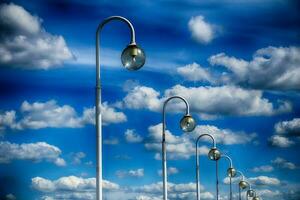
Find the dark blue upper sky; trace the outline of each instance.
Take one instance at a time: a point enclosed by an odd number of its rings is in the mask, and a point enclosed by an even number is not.
[[[0,7],[0,199],[95,199],[95,129],[93,123],[93,110],[95,94],[95,32],[98,25],[105,18],[114,15],[120,15],[129,19],[135,27],[137,42],[144,50],[147,56],[145,66],[137,72],[126,71],[121,65],[120,55],[130,38],[128,27],[120,22],[112,22],[106,25],[101,33],[101,69],[104,121],[103,169],[105,182],[105,199],[151,200],[162,199],[160,147],[161,127],[161,104],[170,95],[183,95],[190,103],[191,111],[197,122],[196,130],[188,136],[179,130],[182,106],[179,101],[171,105],[167,116],[168,142],[168,159],[170,190],[170,199],[195,199],[195,158],[194,154],[196,137],[204,132],[214,134],[221,152],[231,156],[235,167],[243,172],[262,199],[299,200],[300,161],[297,155],[300,139],[300,56],[300,25],[299,2],[276,0],[259,1],[229,0],[216,1],[174,0],[148,1],[36,0],[1,1]],[[215,199],[215,184],[214,163],[201,155],[201,182],[204,199]],[[220,185],[221,197],[228,200],[228,186],[225,181],[227,162],[220,160]],[[211,144],[205,139],[201,145],[201,154],[206,155]],[[235,183],[234,194],[238,190]]]

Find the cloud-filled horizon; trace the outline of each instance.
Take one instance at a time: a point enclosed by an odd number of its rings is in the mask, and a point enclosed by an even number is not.
[[[153,200],[162,199],[161,138],[162,126],[162,105],[169,96],[178,95],[185,97],[190,105],[191,112],[197,123],[195,130],[187,135],[179,129],[179,122],[184,112],[184,103],[177,101],[170,102],[167,108],[167,128],[166,132],[169,184],[169,200],[190,200],[196,198],[195,170],[195,143],[198,136],[204,133],[213,135],[221,152],[232,157],[234,167],[243,172],[246,178],[262,199],[284,200],[296,200],[300,198],[300,159],[296,156],[300,142],[300,83],[299,4],[295,1],[218,1],[200,2],[188,0],[141,2],[130,0],[126,2],[116,1],[35,1],[28,2],[17,0],[0,2],[0,200],[31,199],[51,200],[58,199],[74,199],[95,200],[96,181],[95,176],[96,157],[95,112],[95,31],[98,24],[108,16],[121,15],[129,19],[135,28],[137,44],[144,49],[147,57],[145,66],[137,72],[131,72],[122,67],[120,56],[130,39],[128,27],[119,22],[112,22],[106,25],[101,34],[101,62],[103,130],[103,186],[105,199],[116,200]],[[215,164],[206,157],[212,145],[210,139],[204,137],[199,146],[201,183],[201,197],[205,200],[215,199]],[[229,180],[225,173],[229,164],[221,159],[219,163],[220,177],[220,198],[229,199]],[[238,198],[238,181],[242,177],[234,177],[233,197]]]

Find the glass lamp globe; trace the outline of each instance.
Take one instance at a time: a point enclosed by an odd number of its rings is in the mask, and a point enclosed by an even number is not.
[[[145,54],[143,50],[136,45],[134,44],[130,44],[124,49],[122,53],[121,58],[122,63],[125,68],[132,71],[140,69],[145,63]]]
[[[248,183],[245,181],[240,181],[239,183],[239,187],[242,189],[244,189],[248,187]]]
[[[229,169],[228,167],[227,174],[229,177],[235,177],[236,175],[236,170],[232,167],[230,167]]]
[[[250,197],[255,197],[255,191],[251,189],[247,191],[247,196]]]
[[[191,115],[186,115],[181,119],[180,124],[181,129],[185,132],[190,132],[194,130],[196,125],[196,123],[194,119]]]
[[[256,196],[257,197],[255,197],[251,200],[260,200],[260,198]]]
[[[220,151],[216,148],[214,147],[209,151],[208,155],[209,159],[216,161],[220,159],[221,155]]]

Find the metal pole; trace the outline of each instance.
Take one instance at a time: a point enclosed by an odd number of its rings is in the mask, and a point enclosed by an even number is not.
[[[95,112],[96,134],[96,163],[97,161],[96,170],[96,199],[98,200],[102,200],[103,195],[102,188],[102,135],[102,122],[101,101],[101,91],[100,70],[100,33],[104,25],[110,21],[115,20],[119,20],[124,22],[127,24],[131,31],[131,44],[135,44],[135,32],[133,27],[129,20],[123,17],[119,16],[112,16],[108,18],[107,18],[101,23],[99,25],[96,32],[96,91],[95,106],[96,110]]]
[[[173,97],[169,97],[164,103],[163,108],[163,119],[162,136],[162,163],[163,171],[162,169],[163,179],[163,200],[167,200],[168,199],[167,194],[167,169],[166,152],[166,141],[165,134],[166,124],[166,120],[165,111],[167,103],[172,99],[176,99],[174,98],[180,99],[185,103],[186,107],[186,113],[188,116],[189,112],[189,105],[186,99],[180,96],[171,96]]]
[[[231,176],[229,177],[230,181],[230,200],[232,200],[232,180]]]
[[[231,158],[227,155],[222,154],[221,157],[226,158],[227,159],[229,163],[229,167],[232,168],[233,168],[233,163]],[[232,200],[232,180],[231,176],[229,176],[230,182],[230,200]]]
[[[209,134],[202,134],[197,138],[196,143],[196,186],[197,200],[200,200],[200,193],[201,195],[200,188],[200,167],[199,162],[198,149],[198,145],[199,141],[203,136],[207,136],[211,138],[213,143],[213,146],[215,149],[216,145],[215,140],[213,136]]]
[[[243,173],[241,171],[237,171],[237,173],[239,173],[242,177],[242,181],[244,181],[245,177]],[[238,183],[239,193],[239,200],[243,200],[241,198],[241,189]]]
[[[219,182],[218,173],[219,175],[218,170],[218,159],[216,162],[216,199],[218,200],[219,198]]]

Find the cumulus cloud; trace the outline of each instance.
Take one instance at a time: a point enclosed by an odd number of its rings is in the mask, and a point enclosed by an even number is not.
[[[103,144],[110,145],[115,145],[119,144],[119,142],[118,138],[108,138],[110,139],[105,139],[103,140]]]
[[[168,167],[167,171],[168,175],[172,175],[180,173],[179,172],[179,170],[175,167]],[[158,170],[158,175],[161,176],[162,176],[162,170]]]
[[[33,15],[20,6],[12,3],[6,4],[5,3],[0,5],[0,26],[1,30],[0,39],[0,51],[1,55],[0,60],[0,64],[4,66],[17,67],[25,69],[48,69],[62,65],[65,60],[73,59],[73,56],[66,43],[63,37],[59,35],[53,35],[45,31],[45,30],[42,26],[42,19]]]
[[[138,133],[135,133],[137,132],[133,129],[127,129],[124,134],[125,138],[128,143],[138,143],[143,141],[142,135],[141,137]]]
[[[190,87],[188,88],[180,85],[176,85],[173,87],[165,91],[165,96],[181,95],[187,98],[190,104],[192,109],[200,114],[215,115],[228,115],[251,116],[263,115],[268,116],[278,114],[291,111],[291,106],[289,102],[282,102],[277,108],[267,99],[263,97],[263,92],[258,90],[248,90],[238,87],[234,86],[206,87],[201,86],[199,87]]]
[[[4,129],[8,127],[15,130],[30,129],[53,128],[59,128],[63,127],[72,128],[78,128],[82,127],[87,124],[93,124],[95,123],[94,119],[95,113],[94,109],[90,108],[85,108],[83,112],[82,116],[78,116],[78,114],[75,109],[71,106],[67,105],[58,105],[55,100],[51,100],[46,102],[39,102],[29,103],[28,101],[24,101],[21,106],[20,111],[17,116],[17,112],[13,110],[0,113],[0,129]],[[103,116],[102,118],[104,126],[113,123],[119,123],[127,121],[126,115],[122,112],[117,112],[114,108],[109,106],[106,101],[102,105],[102,110]]]
[[[166,140],[167,144],[166,149],[167,149],[168,159],[176,160],[181,159],[188,159],[192,156],[195,155],[195,148],[194,144],[195,142],[191,140],[192,139],[185,134],[184,134],[180,136],[176,136],[171,133],[170,131],[166,130]],[[145,144],[145,148],[148,150],[152,151],[157,152],[155,155],[155,159],[161,159],[161,151],[162,129],[162,125],[161,123],[156,125],[151,126],[148,128],[148,132],[149,132],[147,140]],[[209,148],[206,146],[201,146],[199,149],[199,155],[207,155]]]
[[[284,159],[285,158],[278,157],[270,162],[272,163],[272,164],[281,169],[286,169],[293,170],[297,168],[297,166],[293,163]]]
[[[280,185],[280,183],[281,183],[279,179],[273,177],[263,176],[259,176],[257,177],[252,177],[248,179],[252,184],[257,185],[261,185],[276,186]]]
[[[274,169],[274,167],[270,165],[261,165],[263,166],[255,167],[250,171],[257,172],[272,172]]]
[[[136,86],[131,90],[130,90],[126,96],[124,98],[122,103],[124,107],[131,109],[148,109],[152,111],[156,111],[160,110],[161,104],[161,100],[159,99],[160,93],[153,89],[154,88],[143,86]]]
[[[142,86],[137,86],[126,95],[121,103],[123,107],[131,109],[146,109],[157,112],[161,112],[163,103],[166,97],[177,95],[183,96],[189,101],[192,111],[196,112],[202,116],[219,116],[223,115],[248,116],[258,116],[260,115],[267,116],[290,112],[292,108],[291,104],[286,101],[278,101],[277,105],[275,105],[266,98],[263,97],[263,92],[259,90],[251,90],[245,89],[235,86],[225,86],[213,87],[209,86],[191,87],[187,87],[180,85],[176,85],[171,88],[166,90],[161,98],[160,93],[150,87]],[[183,103],[178,101],[176,103],[172,102],[168,107],[170,107],[174,110],[183,109]]]
[[[67,177],[62,177],[56,180],[51,180],[39,177],[32,178],[31,183],[31,187],[35,190],[40,192],[44,196],[41,196],[44,200],[61,199],[71,199],[69,200],[80,199],[91,200],[95,199],[95,192],[96,182],[95,178],[84,178],[73,176]],[[104,197],[110,199],[116,200],[121,199],[127,199],[146,200],[150,199],[153,200],[162,198],[161,194],[162,188],[162,182],[153,183],[148,185],[136,186],[122,187],[115,183],[104,180],[104,184],[103,186],[105,190]],[[196,183],[190,183],[183,183],[177,184],[168,182],[169,199],[174,200],[185,200],[195,198]],[[206,191],[201,184],[202,198],[208,200],[215,198],[210,192]]]
[[[194,183],[186,183],[176,184],[169,182],[168,185],[169,198],[172,199],[186,199],[184,200],[190,199],[194,199],[195,197],[196,184]],[[155,199],[162,198],[161,196],[162,186],[162,182],[159,182],[151,184],[137,187],[131,187],[134,192],[140,193],[142,194],[138,196],[139,198],[140,199]],[[201,198],[206,199],[213,199],[214,197],[211,193],[204,190],[203,186],[201,186],[202,193],[201,194]]]
[[[72,156],[73,157],[72,160],[73,160],[72,163],[75,164],[81,164],[82,160],[82,159],[86,157],[86,154],[83,152],[76,152],[78,153],[73,153]]]
[[[191,33],[193,38],[198,42],[202,44],[207,44],[211,42],[215,36],[215,31],[213,26],[207,22],[205,21],[203,16],[199,15],[200,16],[193,17],[189,20],[188,25],[188,27]]]
[[[15,160],[28,160],[32,161],[37,162],[45,161],[53,163],[58,166],[65,166],[66,164],[65,160],[60,157],[61,155],[61,151],[58,147],[48,144],[44,142],[30,143],[26,143],[20,144],[12,143],[5,141],[1,141],[0,144],[0,163],[9,163]]]
[[[213,78],[209,71],[198,64],[197,63],[193,63],[182,67],[177,68],[177,73],[181,76],[186,80],[191,81],[199,81],[210,82],[214,82]]]
[[[212,134],[215,138],[217,143],[220,143],[226,145],[232,145],[245,144],[253,142],[256,137],[255,133],[248,134],[243,132],[234,132],[228,129],[219,129],[218,127],[207,125],[198,125],[192,133],[188,134],[182,134],[179,136],[174,135],[168,130],[165,131],[166,136],[168,159],[178,160],[179,159],[189,159],[190,157],[195,155],[195,142],[199,135],[206,133]],[[155,159],[160,160],[161,158],[161,151],[162,129],[162,123],[148,127],[148,135],[145,141],[145,147],[147,150],[156,152]],[[209,152],[209,148],[205,145],[199,145],[199,155],[205,155]],[[211,142],[210,138],[203,137],[203,142],[208,142],[211,147]]]
[[[230,145],[239,144],[246,144],[252,142],[257,137],[256,133],[246,134],[248,133],[242,132],[235,132],[228,129],[219,129],[218,127],[209,125],[198,125],[193,132],[192,135],[195,139],[200,135],[204,133],[210,134],[214,137],[216,142],[220,144]],[[203,137],[202,140],[211,142],[211,138]]]
[[[275,131],[275,134],[269,138],[269,141],[272,146],[274,146],[284,148],[289,147],[293,145],[300,140],[300,118],[295,118],[289,121],[283,121],[276,123],[274,127]]]
[[[211,65],[217,65],[222,66],[229,70],[232,73],[227,75],[227,78],[230,83],[234,83],[244,85],[248,87],[259,89],[290,90],[300,90],[300,59],[298,55],[300,54],[300,48],[291,46],[292,47],[274,47],[270,46],[270,47],[259,49],[255,52],[251,61],[247,61],[243,59],[228,56],[224,53],[217,54],[210,57],[209,61]]]
[[[273,135],[273,136],[269,138],[269,143],[270,145],[275,147],[286,148],[290,147],[295,144],[295,142],[286,137],[278,135]]]
[[[116,172],[116,176],[119,178],[130,177],[135,177],[139,178],[144,176],[144,169],[142,168],[135,170],[127,170],[129,171],[123,170],[119,170]]]
[[[287,136],[300,136],[300,118],[295,118],[289,121],[285,121],[279,122],[276,124],[275,125],[275,131],[278,135],[279,134]]]
[[[16,195],[11,194],[7,194],[5,197],[6,200],[15,200],[18,199],[14,196]]]
[[[40,177],[35,177],[31,179],[31,184],[32,188],[40,192],[47,194],[46,198],[61,199],[85,199],[90,200],[95,199],[96,179],[94,178],[83,178],[75,176],[70,176],[66,177],[62,177],[56,180],[51,180]],[[103,189],[109,191],[117,190],[121,187],[117,184],[103,179]]]

